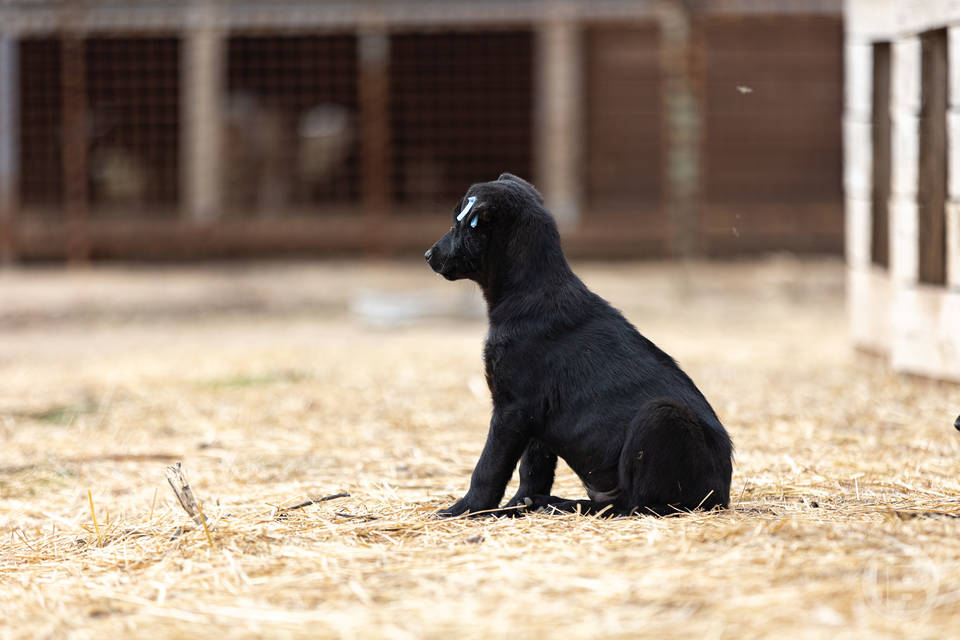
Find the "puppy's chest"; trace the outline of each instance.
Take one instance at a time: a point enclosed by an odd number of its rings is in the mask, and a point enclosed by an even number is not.
[[[498,395],[517,396],[528,396],[536,390],[530,385],[542,370],[542,354],[535,349],[524,347],[524,343],[513,340],[492,340],[488,338],[483,353],[483,358],[487,383],[496,400]]]

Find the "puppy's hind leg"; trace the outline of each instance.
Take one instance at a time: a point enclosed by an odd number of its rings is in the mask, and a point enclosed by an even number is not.
[[[713,430],[679,400],[660,397],[645,404],[633,422],[619,461],[620,491],[617,507],[622,513],[665,515],[669,513],[728,506],[732,447],[726,433]]]
[[[518,489],[514,496],[504,505],[503,509],[512,509],[514,514],[521,515],[525,509],[521,508],[525,503],[523,498],[532,498],[538,496],[548,495],[552,489],[558,457],[538,440],[531,440],[527,446],[521,458],[519,468],[519,484]]]

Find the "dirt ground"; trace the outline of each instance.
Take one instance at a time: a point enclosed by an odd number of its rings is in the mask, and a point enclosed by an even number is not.
[[[682,268],[665,264],[575,264],[586,282],[624,312],[644,334],[677,358],[711,401],[737,445],[732,508],[726,512],[607,520],[574,515],[438,520],[432,514],[462,495],[485,436],[490,406],[481,375],[480,351],[486,324],[473,288],[443,282],[418,263],[243,264],[234,266],[0,270],[0,638],[208,637],[434,638],[637,637],[951,637],[960,625],[960,436],[951,426],[960,410],[960,386],[893,375],[882,360],[851,351],[845,332],[842,262],[780,259]],[[180,459],[213,528],[207,531],[188,520],[163,477],[165,466]],[[564,467],[554,493],[580,498],[584,490]],[[339,491],[351,495],[287,512],[278,509]]]

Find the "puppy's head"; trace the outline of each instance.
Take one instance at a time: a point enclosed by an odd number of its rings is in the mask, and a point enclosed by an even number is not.
[[[431,269],[449,280],[468,278],[483,284],[492,266],[491,261],[508,259],[510,252],[508,246],[517,236],[518,227],[529,219],[543,219],[556,230],[552,217],[543,207],[543,197],[529,182],[505,172],[495,181],[473,184],[454,208],[452,215],[452,225],[448,232],[424,254]]]

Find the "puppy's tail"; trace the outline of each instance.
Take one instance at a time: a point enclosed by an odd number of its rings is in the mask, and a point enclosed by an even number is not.
[[[652,513],[658,515],[674,512],[728,506],[732,464],[731,460],[732,446],[725,432],[713,430],[687,407],[674,398],[659,398],[647,402],[638,413],[632,424],[621,454],[619,469],[620,501],[617,507],[620,512]]]

